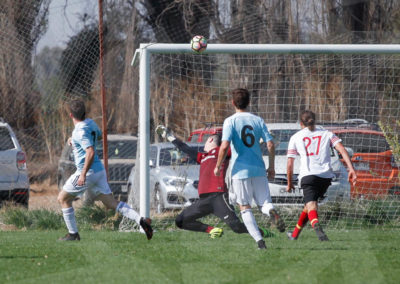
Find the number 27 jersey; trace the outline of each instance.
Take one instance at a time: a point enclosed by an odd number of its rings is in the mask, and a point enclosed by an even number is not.
[[[307,127],[299,131],[290,138],[287,155],[290,158],[294,158],[298,155],[300,155],[301,164],[300,166],[299,181],[303,176],[314,175],[324,178],[332,178],[334,177],[331,166],[331,148],[341,141],[338,137],[331,132],[321,127],[316,127],[315,131],[310,131]]]
[[[266,176],[266,171],[260,146],[260,140],[267,142],[273,139],[268,130],[262,118],[248,112],[239,112],[225,119],[223,127],[222,140],[231,142],[231,146],[232,156],[231,160],[232,166],[232,179],[244,179],[252,177]]]

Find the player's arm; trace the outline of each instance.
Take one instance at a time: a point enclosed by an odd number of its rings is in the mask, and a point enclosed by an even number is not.
[[[295,189],[295,187],[293,183],[293,174],[294,164],[295,158],[289,157],[288,156],[287,163],[287,187],[286,191],[289,192],[290,192]]]
[[[275,176],[275,146],[272,140],[271,140],[267,142],[267,146],[269,154],[269,166],[267,170],[268,177],[269,179],[273,179]]]
[[[198,152],[197,150],[189,146],[185,143],[179,139],[177,138],[171,142],[180,150],[189,155],[190,158],[194,160],[197,160]]]
[[[349,171],[348,177],[348,181],[354,185],[356,184],[357,178],[356,174],[349,155],[342,143],[338,142],[334,147],[341,155]]]
[[[228,153],[230,146],[230,142],[228,141],[222,141],[219,151],[218,158],[214,172],[215,176],[219,176],[220,174],[221,167]]]
[[[84,165],[78,180],[77,183],[77,185],[81,186],[85,184],[86,176],[86,175],[90,168],[94,160],[95,152],[93,146],[89,146],[91,147],[86,148],[85,161]]]

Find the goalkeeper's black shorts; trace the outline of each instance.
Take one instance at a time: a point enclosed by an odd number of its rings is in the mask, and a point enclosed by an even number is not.
[[[331,179],[329,178],[323,178],[313,175],[308,175],[310,176],[306,176],[302,177],[301,182],[301,187],[303,190],[304,200],[305,204],[311,201],[318,201],[318,199],[323,197],[331,183]]]

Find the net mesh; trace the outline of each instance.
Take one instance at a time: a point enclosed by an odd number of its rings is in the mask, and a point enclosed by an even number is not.
[[[166,228],[172,226],[174,217],[194,200],[190,190],[195,191],[199,174],[191,176],[190,171],[198,171],[199,165],[180,163],[182,156],[174,146],[154,134],[154,126],[161,124],[169,128],[176,136],[194,146],[194,142],[204,143],[206,137],[215,132],[221,131],[223,120],[234,112],[231,102],[230,91],[238,87],[246,88],[252,93],[249,111],[263,118],[272,134],[276,145],[276,178],[269,181],[272,200],[289,226],[294,226],[303,205],[302,193],[298,190],[290,194],[286,193],[286,155],[289,138],[301,127],[297,124],[300,111],[308,108],[316,113],[317,122],[333,132],[343,140],[343,144],[351,153],[354,166],[358,175],[357,186],[350,185],[347,180],[347,172],[337,152],[332,150],[332,167],[336,176],[326,194],[320,201],[320,220],[331,228],[360,228],[370,226],[398,227],[399,193],[399,172],[392,146],[387,141],[387,134],[396,135],[395,121],[399,118],[398,74],[400,70],[400,56],[390,55],[286,54],[245,55],[212,54],[187,54],[183,55],[162,54],[151,56],[151,99],[152,143],[150,147],[150,159],[153,165],[150,169],[151,216]],[[132,191],[129,200],[137,207],[139,198],[137,191]],[[271,221],[258,214],[260,224],[269,226]],[[177,160],[165,155],[166,149],[177,156]],[[295,163],[294,175],[299,173],[299,164]],[[131,187],[138,187],[139,180],[135,179]],[[264,161],[268,162],[268,153],[264,151]],[[386,133],[382,132],[381,126],[388,126]],[[211,222],[219,224],[221,220],[215,219]]]

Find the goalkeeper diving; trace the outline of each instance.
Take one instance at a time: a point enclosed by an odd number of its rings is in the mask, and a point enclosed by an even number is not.
[[[246,226],[240,220],[236,214],[233,206],[229,202],[227,186],[225,182],[225,177],[229,162],[229,158],[222,164],[222,175],[216,177],[213,173],[217,160],[219,149],[221,142],[221,135],[217,134],[211,135],[207,140],[204,147],[204,153],[192,148],[182,141],[174,136],[165,126],[159,125],[156,129],[156,133],[165,139],[174,144],[177,148],[186,153],[200,164],[200,169],[198,189],[199,199],[183,210],[175,219],[176,226],[182,229],[193,231],[208,233],[211,238],[217,238],[223,236],[223,229],[202,223],[198,219],[210,214],[214,214],[227,224],[235,233],[248,233]],[[263,237],[269,237],[273,234],[264,228],[259,228],[260,232]]]

